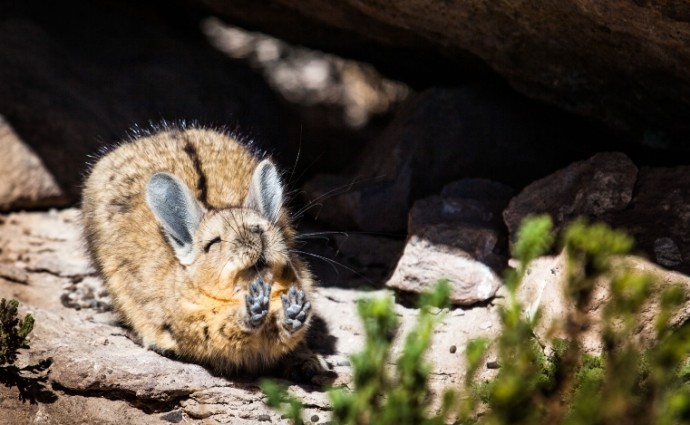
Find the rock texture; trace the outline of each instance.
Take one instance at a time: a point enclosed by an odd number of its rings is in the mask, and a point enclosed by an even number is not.
[[[483,63],[509,81],[512,86],[532,97],[542,99],[629,132],[639,141],[649,144],[687,149],[685,140],[690,133],[690,125],[686,118],[690,113],[690,82],[686,70],[690,61],[690,10],[683,2],[614,0],[603,3],[589,0],[560,0],[549,2],[472,0],[460,2],[440,2],[428,0],[406,0],[393,3],[383,0],[352,0],[337,2],[280,0],[271,2],[195,0],[199,4],[233,21],[301,43],[329,50],[336,50],[368,60],[405,79],[420,81],[457,80],[467,75],[467,69],[481,73]]]
[[[435,245],[451,246],[465,250],[475,259],[487,265],[499,274],[507,266],[506,235],[505,227],[502,221],[502,213],[514,193],[513,189],[500,183],[484,179],[464,179],[446,185],[439,195],[416,201],[409,213],[407,233],[424,237]]]
[[[391,288],[418,293],[428,290],[440,279],[447,279],[451,287],[451,302],[458,305],[468,305],[486,301],[494,296],[501,283],[498,276],[508,264],[505,249],[507,238],[501,219],[501,212],[513,193],[512,189],[492,181],[477,179],[466,179],[446,185],[440,195],[416,201],[411,210],[408,223],[409,235],[404,252],[386,285]]]
[[[50,356],[52,363],[42,382],[36,378],[25,383],[34,385],[31,400],[20,401],[17,386],[0,386],[0,408],[3,424],[53,423],[150,424],[160,423],[223,424],[288,423],[265,405],[255,376],[215,376],[201,366],[165,357],[137,345],[108,309],[102,308],[108,297],[85,256],[79,236],[80,230],[78,210],[71,209],[46,213],[16,213],[0,217],[0,298],[14,298],[21,302],[21,313],[31,313],[36,319],[30,350],[23,350],[20,358],[21,366],[34,364]],[[314,423],[327,423],[330,409],[322,384],[330,382],[337,386],[350,386],[352,378],[347,356],[362,348],[363,330],[356,316],[356,299],[366,296],[391,296],[385,291],[366,292],[334,287],[321,287],[313,303],[319,317],[309,338],[311,347],[321,355],[331,372],[316,377],[311,383],[288,383],[291,391],[307,405],[306,418],[319,417]],[[432,387],[438,389],[461,382],[465,345],[470,337],[491,336],[499,329],[497,311],[491,306],[480,309],[450,311],[436,331],[433,353]],[[396,305],[396,311],[401,323],[401,335],[406,333],[414,323],[417,310]]]
[[[0,115],[0,158],[3,158],[3,163],[0,169],[0,211],[12,208],[27,208],[64,203],[66,196],[58,185],[53,175],[47,170],[42,161],[19,137],[6,120]]]
[[[460,249],[450,247],[433,245],[422,237],[416,235],[411,237],[395,270],[394,274],[386,284],[389,287],[405,291],[419,293],[429,290],[435,283],[442,279],[446,279],[451,287],[450,302],[457,305],[470,305],[488,300],[494,296],[501,283],[495,273],[487,266],[475,260],[466,252]]]
[[[635,238],[636,248],[641,250],[652,260],[665,267],[681,271],[686,274],[690,273],[690,166],[661,168],[641,167],[639,172],[634,196],[628,209],[611,215],[607,220],[625,229]]]
[[[585,216],[594,219],[601,219],[606,214],[626,209],[633,197],[633,192],[637,178],[637,168],[627,156],[621,153],[600,153],[587,160],[574,163],[565,168],[532,183],[520,192],[510,203],[504,213],[504,219],[512,236],[514,236],[523,218],[530,214],[548,213],[553,219],[557,227],[574,219],[579,216]]]
[[[368,64],[346,60],[337,56],[292,45],[263,33],[251,32],[227,24],[216,18],[209,18],[202,21],[201,27],[211,44],[229,57],[246,60],[265,77],[271,86],[290,102],[313,107],[319,105],[335,109],[342,109],[343,121],[350,126],[358,128],[364,126],[368,121],[389,111],[391,107],[406,97],[409,91],[405,84],[384,79]],[[336,125],[336,121],[331,118],[329,125]]]
[[[530,265],[526,276],[518,290],[518,298],[523,303],[525,314],[533,315],[539,307],[541,311],[540,325],[534,330],[536,335],[544,344],[552,337],[565,337],[565,335],[552,335],[552,324],[562,325],[569,309],[573,307],[566,299],[563,291],[567,270],[566,255],[562,253],[557,256],[539,258]],[[690,278],[679,273],[666,270],[638,257],[631,256],[617,259],[616,270],[628,269],[636,273],[645,273],[654,277],[655,286],[649,303],[643,308],[636,325],[634,339],[642,347],[649,346],[656,338],[656,323],[660,293],[669,285],[680,284],[687,290],[690,286]],[[608,280],[601,279],[595,284],[588,310],[589,327],[583,332],[581,342],[583,350],[592,353],[602,352],[604,342],[598,337],[603,325],[602,320],[603,306],[609,299]],[[677,314],[670,319],[671,327],[677,327],[690,319],[690,299],[686,298],[685,303],[681,306]]]
[[[662,266],[685,273],[690,273],[690,184],[690,167],[636,167],[628,157],[620,153],[601,153],[585,161],[577,162],[529,185],[511,200],[503,215],[510,233],[510,239],[514,240],[520,221],[528,214],[548,213],[553,218],[557,228],[580,216],[593,220],[603,221],[614,227],[623,229],[636,239],[635,248]]]

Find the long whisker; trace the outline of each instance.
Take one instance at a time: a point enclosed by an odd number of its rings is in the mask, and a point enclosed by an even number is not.
[[[335,266],[339,266],[361,277],[366,277],[361,273],[356,270],[330,258],[317,254],[305,251],[292,249],[291,251],[297,253],[313,257],[324,261],[331,266],[339,276],[339,272]]]
[[[330,238],[326,236],[310,236],[310,237],[299,239],[301,238],[295,238],[295,243],[300,245],[301,246],[307,245],[309,243],[304,239],[313,240],[319,240],[324,242],[327,243],[331,242],[331,238]]]
[[[300,181],[314,166],[316,164],[320,161],[323,156],[323,152],[322,154],[317,155],[311,162],[304,167],[302,167],[302,170],[295,180]]]
[[[340,271],[336,268],[336,264],[345,268],[347,268],[347,267],[341,264],[340,264],[333,260],[329,259],[326,257],[311,253],[299,250],[291,249],[292,252],[313,257],[321,260],[325,262],[329,265],[338,276],[340,276]]]
[[[349,183],[338,186],[324,193],[312,200],[303,207],[293,214],[293,218],[299,218],[307,211],[313,207],[317,205],[321,205],[320,202],[333,196],[348,192],[357,184],[367,181],[373,181],[385,177],[385,174],[380,176],[376,176],[369,178],[356,178],[349,182]]]
[[[360,231],[353,231],[350,230],[346,231],[328,231],[316,232],[300,233],[295,237],[298,238],[302,236],[321,235],[326,235],[330,234],[335,235],[341,235],[345,236],[356,235],[383,237],[397,239],[403,238],[408,235],[406,233],[386,232]]]
[[[347,237],[349,236],[349,232],[339,231],[322,231],[320,232],[301,233],[295,236],[295,239],[309,239],[315,237],[321,239],[329,239],[324,237],[330,235],[339,235]]]
[[[238,230],[233,225],[233,223],[231,223],[227,216],[223,215],[221,215],[221,217],[223,221],[233,232],[234,233],[238,233]],[[233,220],[234,222],[234,219]]]

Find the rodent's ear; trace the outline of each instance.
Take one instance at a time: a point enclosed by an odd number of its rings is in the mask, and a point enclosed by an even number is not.
[[[249,193],[244,203],[246,207],[252,208],[258,211],[274,224],[278,220],[282,204],[283,194],[283,190],[278,173],[273,163],[269,160],[263,160],[258,165],[253,174],[249,189]]]
[[[162,226],[165,234],[177,257],[182,264],[190,264],[192,259],[193,236],[203,216],[203,210],[185,183],[177,177],[168,173],[156,173],[149,179],[146,190],[146,201],[157,219]]]

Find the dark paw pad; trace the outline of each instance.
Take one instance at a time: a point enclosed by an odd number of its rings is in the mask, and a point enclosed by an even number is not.
[[[257,327],[262,324],[268,312],[271,289],[271,285],[264,282],[262,278],[258,277],[256,281],[250,284],[249,289],[249,293],[246,297],[246,304],[248,316],[248,322],[250,326]]]
[[[305,302],[305,295],[303,291],[298,289],[293,286],[289,290],[287,294],[281,295],[285,318],[285,325],[286,329],[292,332],[296,331],[304,325],[311,309],[311,305],[309,302]]]

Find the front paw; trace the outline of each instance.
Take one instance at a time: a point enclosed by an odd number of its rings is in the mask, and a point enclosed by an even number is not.
[[[263,322],[268,312],[271,289],[271,285],[264,282],[262,278],[258,277],[249,287],[249,293],[246,297],[247,319],[248,325],[252,328],[258,328]]]
[[[310,302],[305,302],[305,293],[293,286],[289,290],[287,295],[285,294],[281,295],[281,299],[283,304],[284,318],[285,318],[284,327],[290,332],[294,332],[303,327],[308,317],[311,307]]]

